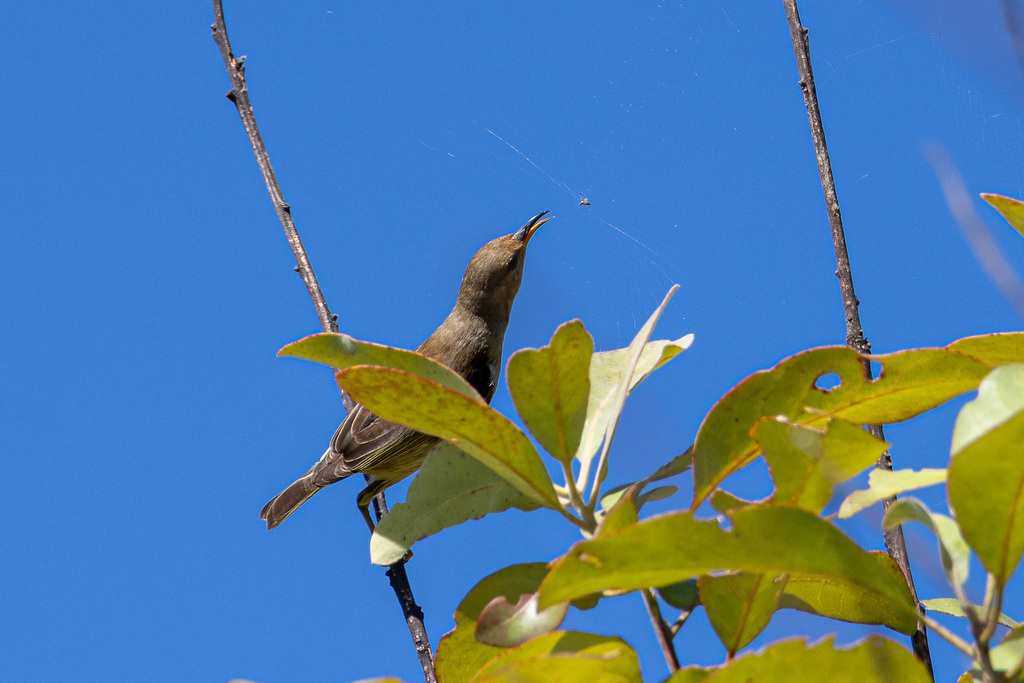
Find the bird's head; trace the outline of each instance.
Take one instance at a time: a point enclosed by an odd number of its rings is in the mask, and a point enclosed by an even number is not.
[[[485,318],[503,318],[507,322],[513,302],[521,284],[527,245],[536,230],[553,217],[546,217],[546,211],[535,216],[519,229],[511,234],[494,239],[483,246],[471,259],[463,279],[458,298],[460,305]]]

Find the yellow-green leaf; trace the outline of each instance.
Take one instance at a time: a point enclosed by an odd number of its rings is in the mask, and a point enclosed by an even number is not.
[[[865,591],[858,585],[831,577],[790,574],[784,592],[779,601],[778,609],[789,608],[846,622],[884,625],[906,635],[912,635],[917,629],[917,618],[912,613],[871,591]],[[886,553],[878,551],[869,551],[868,555],[896,581],[905,581],[902,572],[893,558]]]
[[[866,681],[878,681],[906,683],[932,683],[928,672],[909,650],[890,640],[872,636],[861,643],[848,648],[836,649],[831,636],[813,645],[798,640],[784,641],[769,646],[755,653],[738,658],[716,670],[704,680],[708,683],[813,683],[862,683]]]
[[[549,345],[538,349],[523,349],[513,354],[508,362],[507,381],[516,410],[531,433],[549,453],[564,463],[570,463],[578,449],[585,419],[590,389],[589,371],[594,342],[580,320],[573,320],[562,325],[556,330]]]
[[[486,466],[451,444],[440,444],[428,455],[420,471],[409,487],[405,502],[394,505],[376,526],[370,542],[371,562],[386,566],[398,561],[416,542],[440,531],[472,519],[479,519],[487,514],[513,508],[529,511],[539,508],[537,503],[520,492]]]
[[[926,468],[918,471],[908,469],[900,470],[889,470],[877,469],[869,473],[868,489],[853,491],[841,504],[838,514],[840,518],[845,519],[876,503],[899,494],[946,482],[947,473],[945,469]]]
[[[540,607],[608,589],[627,590],[663,586],[715,571],[732,570],[777,574],[785,572],[826,577],[848,582],[914,613],[914,606],[905,583],[879,567],[878,563],[834,526],[810,512],[797,508],[767,505],[753,505],[730,512],[732,531],[722,530],[716,521],[698,521],[689,513],[667,514],[642,521],[591,541],[579,542],[554,563],[540,590]]]
[[[437,646],[435,665],[439,679],[447,683],[466,683],[492,658],[501,653],[504,649],[480,643],[475,636],[476,623],[484,607],[496,597],[503,596],[510,600],[518,600],[520,595],[532,593],[537,589],[547,572],[545,563],[528,563],[506,567],[485,578],[475,585],[457,607],[454,616],[455,628],[443,636]]]
[[[987,193],[982,193],[980,196],[996,209],[1007,221],[1010,225],[1024,236],[1024,202],[1013,198],[997,194]]]
[[[473,456],[526,496],[543,506],[556,509],[561,508],[548,473],[532,443],[524,433],[506,418],[486,404],[434,382],[403,371],[384,367],[354,366],[338,373],[338,382],[355,400],[380,417],[446,440]]]
[[[952,343],[947,348],[972,357],[992,367],[1014,363],[1024,363],[1024,332],[1007,332],[968,337]]]
[[[763,452],[776,488],[772,501],[778,503],[789,503],[819,513],[831,498],[834,486],[849,479],[875,463],[887,447],[886,443],[875,438],[865,430],[842,420],[831,419],[824,425],[817,427],[790,423],[784,419],[768,417],[758,421],[751,434]]]
[[[384,366],[402,370],[430,380],[482,402],[478,393],[465,379],[445,366],[413,351],[355,340],[347,335],[336,333],[319,333],[286,345],[279,351],[277,355],[301,358],[324,364],[338,370],[358,365]]]
[[[1024,364],[1012,364],[997,368],[981,383],[977,398],[962,407],[955,426],[947,489],[950,504],[955,512],[964,537],[987,570],[1003,585],[1014,571],[1024,551],[1024,440]]]
[[[886,423],[906,420],[976,387],[989,367],[962,354],[944,349],[919,349],[870,358],[883,366],[880,376],[874,381],[866,381],[861,357],[847,347],[825,347],[804,352],[784,360],[773,369],[753,374],[728,392],[709,412],[699,430],[694,448],[694,471],[695,493],[692,509],[696,509],[725,478],[751,462],[760,451],[749,431],[764,416],[785,416],[790,422],[814,425],[823,423],[831,416],[856,424]],[[815,385],[819,378],[837,375],[841,383],[833,389],[820,389]]]
[[[751,642],[768,624],[777,607],[787,581],[786,574],[774,575],[745,572],[738,572],[721,575],[703,575],[698,578],[700,600],[714,629],[730,657]]]
[[[520,646],[504,650],[490,661],[471,679],[473,683],[526,683],[554,681],[561,683],[592,683],[596,681],[612,683],[641,683],[639,664],[635,652],[620,638],[573,632],[557,632],[538,637]]]

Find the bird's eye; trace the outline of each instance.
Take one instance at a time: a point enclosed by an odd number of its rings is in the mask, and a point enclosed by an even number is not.
[[[514,270],[517,266],[521,257],[520,252],[515,252],[506,264],[506,270],[510,271]]]

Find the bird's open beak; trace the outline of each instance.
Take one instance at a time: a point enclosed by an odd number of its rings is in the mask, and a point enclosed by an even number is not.
[[[539,227],[553,218],[554,216],[544,217],[550,212],[546,211],[533,217],[521,228],[517,232],[513,234],[513,238],[522,241],[525,246]]]

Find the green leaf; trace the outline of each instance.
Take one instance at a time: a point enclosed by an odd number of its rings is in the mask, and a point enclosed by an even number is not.
[[[473,683],[523,683],[555,681],[562,683],[591,683],[598,681],[613,683],[641,683],[639,664],[635,652],[619,638],[572,632],[557,632],[538,637],[520,646],[503,651],[486,664],[473,679]]]
[[[890,506],[883,519],[884,528],[889,529],[897,525],[915,521],[927,527],[936,537],[939,543],[940,558],[948,581],[952,584],[963,585],[967,580],[969,572],[969,549],[956,522],[948,516],[932,512],[920,501],[912,497],[906,497],[896,501]]]
[[[692,578],[687,580],[656,588],[658,593],[665,602],[674,607],[683,611],[690,611],[696,608],[700,604],[700,600],[697,579]]]
[[[703,575],[698,578],[700,600],[715,631],[725,647],[730,658],[740,649],[750,643],[768,624],[777,607],[787,581],[786,574],[777,575],[743,572],[722,575]]]
[[[1024,202],[1003,195],[987,193],[982,193],[980,196],[997,210],[1007,221],[1010,225],[1024,236]]]
[[[819,428],[790,423],[783,418],[768,417],[758,421],[752,431],[752,436],[764,454],[776,489],[771,501],[778,503],[790,503],[814,512],[820,512],[832,496],[833,487],[875,464],[887,447],[886,443],[877,439],[863,429],[841,420],[831,419]]]
[[[753,374],[728,392],[709,412],[699,430],[694,448],[694,471],[695,491],[692,509],[696,509],[725,478],[750,463],[760,450],[749,431],[764,416],[785,416],[792,423],[815,425],[823,423],[831,416],[856,424],[888,423],[909,419],[975,387],[988,370],[986,365],[959,353],[942,349],[919,349],[870,358],[883,366],[881,374],[875,381],[866,381],[861,358],[847,347],[825,347],[804,352],[784,360],[773,369]],[[829,391],[815,387],[817,379],[833,374],[840,378],[841,384]]]
[[[706,680],[713,670],[705,669],[694,666],[690,666],[676,671],[668,678],[661,683],[701,683]]]
[[[562,325],[556,330],[549,345],[538,349],[523,349],[513,354],[508,362],[507,381],[516,410],[531,433],[548,452],[564,463],[570,463],[578,449],[584,423],[590,390],[589,371],[594,342],[580,320],[573,320]]]
[[[390,565],[399,560],[418,541],[442,530],[488,514],[512,508],[528,511],[538,509],[538,504],[517,490],[491,470],[453,445],[442,443],[430,452],[421,469],[409,487],[405,502],[394,505],[376,526],[370,542],[371,562],[382,565]]]
[[[991,663],[996,671],[1007,671],[1017,667],[1024,659],[1024,629],[1017,627],[1008,633],[1000,644],[990,650],[989,654]],[[1021,680],[1022,676],[1019,676],[1013,680]]]
[[[715,521],[698,521],[688,513],[667,514],[642,521],[596,539],[575,544],[567,554],[553,562],[551,571],[541,587],[540,607],[607,589],[630,590],[668,585],[690,577],[721,570],[740,570],[758,573],[798,573],[847,581],[916,614],[906,583],[880,568],[877,562],[835,527],[815,514],[796,508],[766,505],[756,505],[731,511],[732,531],[722,530]]]
[[[1024,364],[1012,364],[996,368],[982,382],[976,399],[964,405],[956,421],[947,489],[951,507],[955,512],[964,536],[987,570],[993,574],[1001,587],[1013,573],[1024,551],[1024,459],[1021,447],[1024,442]]]
[[[537,608],[537,598],[535,593],[528,593],[520,596],[519,601],[513,604],[504,596],[496,596],[485,606],[478,619],[475,635],[479,642],[500,647],[516,647],[538,636],[554,631],[563,622],[569,607],[569,602],[557,603],[540,612]]]
[[[593,458],[605,440],[612,438],[625,400],[629,393],[652,372],[666,363],[692,344],[693,335],[687,335],[675,341],[663,341],[647,342],[654,327],[679,285],[674,285],[669,291],[661,304],[642,327],[627,348],[593,354],[590,366],[590,394],[587,407],[586,424],[576,457],[580,462],[581,472],[588,472]],[[603,478],[603,473],[596,473],[597,478]]]
[[[500,648],[481,643],[475,638],[476,623],[485,606],[500,595],[515,601],[521,595],[535,592],[548,571],[545,563],[528,563],[506,567],[488,576],[475,585],[459,604],[454,614],[455,628],[443,636],[437,646],[435,665],[438,677],[446,683],[466,683],[492,658],[504,650]]]
[[[838,514],[839,518],[846,519],[880,501],[910,491],[946,482],[947,470],[943,469],[926,468],[918,471],[908,469],[900,470],[889,470],[877,469],[869,473],[868,489],[855,491],[848,495],[841,505]]]
[[[769,646],[756,653],[741,657],[719,668],[704,680],[708,683],[812,683],[863,683],[867,681],[898,681],[902,683],[931,683],[931,678],[923,666],[911,652],[893,641],[870,635],[864,642],[847,649],[835,649],[831,636],[814,645],[798,640],[783,641]]]
[[[947,348],[970,356],[992,367],[1015,363],[1024,362],[1024,332],[1011,332],[1007,333],[996,333],[964,338],[950,344]]]
[[[429,380],[392,368],[365,366],[356,366],[341,371],[337,376],[339,385],[370,411],[383,418],[449,441],[477,459],[526,496],[545,507],[561,509],[549,475],[529,438],[505,417],[485,404]]]
[[[452,390],[474,398],[479,401],[483,400],[473,387],[459,375],[440,363],[412,351],[355,340],[347,335],[336,333],[321,333],[306,337],[283,347],[277,355],[301,358],[327,365],[337,370],[359,365],[383,366],[405,371],[440,384]]]
[[[934,598],[930,599],[921,600],[922,605],[929,611],[945,614],[962,618],[967,618],[963,606],[956,598]],[[999,617],[999,623],[1012,629],[1018,627],[1020,624],[1009,616],[1001,613]],[[980,612],[983,608],[980,606],[974,605],[975,611]]]
[[[638,503],[640,507],[647,502],[663,499],[660,497],[674,494],[677,488],[673,486],[656,489],[645,496],[639,496],[640,492],[651,483],[669,478],[687,471],[691,468],[692,458],[692,448],[675,457],[652,474],[642,480],[619,485],[605,491],[600,501],[601,508],[606,510],[615,505],[628,489],[635,486],[634,496],[638,498]],[[666,492],[665,489],[671,489],[671,493]]]
[[[906,610],[873,592],[864,590],[857,584],[830,577],[790,574],[784,592],[779,601],[779,609],[788,608],[846,622],[884,625],[906,635],[912,635],[917,629],[917,618]],[[905,581],[903,574],[893,558],[884,552],[870,550],[868,554],[882,570],[890,574],[894,581]]]

